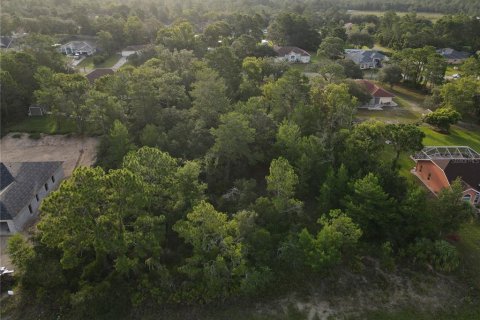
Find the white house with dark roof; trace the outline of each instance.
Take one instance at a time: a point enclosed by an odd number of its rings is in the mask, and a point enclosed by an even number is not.
[[[345,58],[352,61],[362,69],[367,69],[382,68],[384,61],[389,61],[388,57],[381,53],[377,51],[373,50],[351,49],[345,49]]]
[[[278,46],[274,46],[273,50],[277,53],[277,57],[276,60],[279,61],[284,61],[296,63],[309,63],[311,58],[310,54],[306,51],[297,47],[289,46],[284,46],[282,47]]]
[[[7,235],[15,233],[22,230],[38,217],[39,208],[42,201],[48,194],[57,188],[64,177],[62,162],[58,161],[52,161],[48,162],[0,162],[0,235]]]
[[[59,47],[60,52],[66,55],[84,55],[89,56],[93,55],[96,51],[96,46],[90,42],[86,41],[71,41]]]
[[[442,49],[437,49],[436,52],[442,56],[449,64],[458,64],[463,63],[463,61],[467,59],[470,55],[468,52],[457,51],[451,48],[440,48]]]

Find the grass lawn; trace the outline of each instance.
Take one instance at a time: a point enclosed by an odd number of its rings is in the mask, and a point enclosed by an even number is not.
[[[457,244],[457,249],[458,249],[462,259],[462,265],[459,271],[461,275],[470,281],[476,288],[480,290],[480,225],[477,221],[476,223],[467,223],[462,226],[459,231],[460,240]]]
[[[6,133],[11,132],[39,133],[52,134],[64,134],[71,133],[75,131],[75,122],[70,119],[63,119],[59,125],[57,125],[56,118],[50,115],[48,115],[41,117],[29,117],[21,122],[6,126]]]
[[[117,54],[112,54],[114,55],[109,56],[104,62],[98,65],[94,65],[93,62],[93,56],[88,57],[83,60],[77,67],[77,69],[81,69],[86,68],[86,69],[103,68],[109,68],[113,66],[119,60],[121,56]]]
[[[438,132],[427,126],[422,126],[421,129],[426,135],[424,142],[423,140],[424,145],[437,146],[447,145],[468,146],[480,152],[480,131],[467,130],[458,126],[453,126],[450,130],[450,134],[443,134]]]

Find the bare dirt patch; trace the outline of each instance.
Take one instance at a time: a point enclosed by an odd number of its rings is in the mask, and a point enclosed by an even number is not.
[[[23,134],[18,138],[15,133],[10,133],[1,139],[0,144],[0,157],[1,161],[9,162],[28,161],[64,161],[63,166],[66,178],[70,176],[75,168],[79,166],[90,166],[96,161],[96,152],[99,141],[99,138],[89,137],[80,137],[61,135],[44,135],[39,139],[30,139],[27,134]]]
[[[0,161],[11,162],[30,161],[64,161],[63,166],[66,178],[70,176],[75,168],[79,166],[90,166],[96,161],[96,152],[99,141],[99,138],[87,137],[71,137],[64,135],[44,135],[39,139],[30,139],[28,134],[11,133],[0,139]],[[0,258],[1,266],[13,267],[6,251],[8,236],[2,236],[0,239]]]

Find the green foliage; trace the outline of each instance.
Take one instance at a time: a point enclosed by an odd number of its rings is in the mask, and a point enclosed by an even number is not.
[[[336,59],[342,56],[343,56],[344,52],[345,43],[342,38],[334,37],[326,37],[321,43],[318,49],[317,54],[318,55],[322,55],[327,57],[331,59]]]
[[[250,272],[245,259],[242,245],[239,239],[239,228],[236,220],[229,220],[225,214],[216,211],[212,205],[203,201],[192,209],[194,210],[187,215],[187,219],[176,223],[173,228],[185,242],[192,246],[192,253],[179,268],[179,272],[185,274],[188,280],[177,294],[178,299],[190,301],[202,301],[207,302],[213,299],[224,299],[230,295],[239,291],[242,287],[243,278]]]
[[[443,132],[448,133],[450,126],[457,123],[461,118],[461,114],[453,109],[446,107],[442,107],[424,116],[423,121],[437,128]]]
[[[344,256],[352,251],[362,235],[360,228],[353,222],[351,218],[346,215],[339,210],[332,210],[327,217],[320,218],[319,222],[323,228],[318,232],[316,236],[312,236],[305,228],[298,235],[298,249],[301,253],[302,259],[302,263],[310,269],[316,272],[324,272],[339,264]],[[287,249],[284,253],[283,259],[289,259],[288,255],[289,251]]]
[[[119,120],[115,120],[112,127],[109,132],[109,133],[101,142],[99,149],[99,163],[107,169],[115,168],[119,167],[124,157],[128,152],[134,148],[132,141],[127,128]]]
[[[316,50],[321,41],[320,35],[308,22],[304,17],[295,13],[281,13],[270,24],[268,32],[270,38],[276,43],[280,45],[296,46],[306,50]]]
[[[364,238],[374,241],[385,241],[394,237],[394,227],[400,218],[395,212],[396,203],[383,189],[379,182],[378,177],[370,173],[363,178],[356,180],[353,185],[353,194],[347,197],[347,213],[360,227],[364,232]]]
[[[381,82],[388,83],[392,87],[396,84],[400,83],[402,79],[402,70],[399,66],[395,65],[385,65],[381,70],[379,74],[379,79]]]
[[[415,264],[422,266],[429,265],[439,271],[446,272],[451,272],[457,269],[460,264],[459,256],[457,250],[454,246],[443,240],[432,241],[428,239],[423,238],[419,239],[407,249],[407,255],[412,259]]]
[[[436,216],[435,222],[441,236],[449,235],[449,233],[457,231],[462,223],[473,217],[473,207],[467,202],[462,199],[463,189],[461,180],[458,178],[451,183],[451,188],[446,188],[440,191],[438,195],[438,201],[435,201],[432,205],[432,209]]]
[[[452,82],[447,83],[440,88],[440,96],[443,102],[443,106],[450,107],[464,115],[470,116],[474,115],[478,117],[480,116],[480,103],[477,97],[480,92],[480,81],[472,77],[465,77]]]

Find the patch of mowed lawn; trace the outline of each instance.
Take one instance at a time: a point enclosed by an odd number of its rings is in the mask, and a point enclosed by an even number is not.
[[[63,118],[58,124],[56,118],[50,114],[45,116],[37,117],[29,117],[22,121],[11,125],[7,125],[7,132],[18,132],[33,133],[56,134],[64,134],[71,133],[75,132],[75,122],[71,119]]]
[[[478,152],[480,152],[480,131],[477,131],[464,129],[458,126],[452,126],[450,130],[450,134],[445,134],[435,131],[431,127],[427,126],[421,126],[421,130],[425,133],[426,136],[423,141],[423,144],[427,146],[468,146],[472,148]]]
[[[462,263],[459,271],[462,276],[472,282],[475,287],[480,291],[480,225],[477,221],[476,222],[463,224],[458,233],[460,238],[456,245],[461,257]]]
[[[86,69],[105,68],[109,68],[113,66],[118,62],[121,57],[121,56],[117,54],[112,54],[114,55],[109,56],[105,61],[97,65],[94,65],[93,60],[93,56],[88,57],[83,60],[79,64],[77,67],[79,69],[88,68]]]

